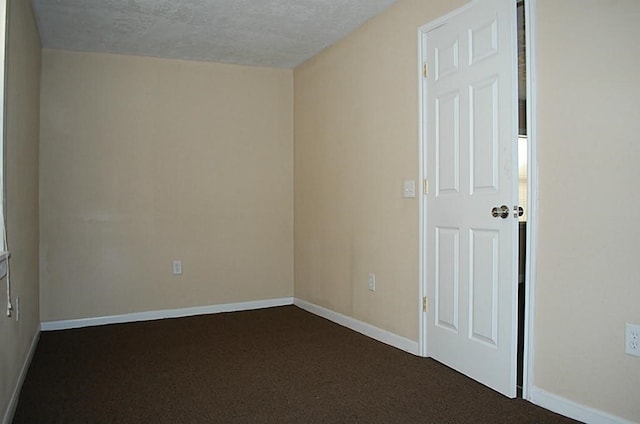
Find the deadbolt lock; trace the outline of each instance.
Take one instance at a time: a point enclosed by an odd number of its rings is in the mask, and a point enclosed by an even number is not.
[[[524,215],[524,208],[521,206],[517,205],[513,207],[514,213],[514,218],[516,218],[520,217]]]

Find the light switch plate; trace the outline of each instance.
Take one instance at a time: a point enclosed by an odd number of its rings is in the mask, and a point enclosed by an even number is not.
[[[404,198],[415,198],[416,196],[416,181],[414,180],[405,180],[404,182],[403,195]]]

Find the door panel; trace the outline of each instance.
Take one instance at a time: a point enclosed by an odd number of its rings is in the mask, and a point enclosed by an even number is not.
[[[470,337],[476,341],[482,342],[492,346],[497,346],[498,311],[498,289],[499,235],[498,231],[476,230],[472,229],[470,238],[471,246],[469,290],[470,330]]]
[[[455,228],[436,228],[436,268],[435,304],[437,308],[435,312],[436,322],[438,326],[457,332],[459,327],[458,323],[459,313],[459,268],[458,264],[459,252],[459,231]]]
[[[474,25],[468,32],[469,36],[469,50],[470,48],[469,61],[470,65],[474,65],[485,59],[498,54],[498,43],[497,22],[497,18],[491,17],[485,21],[478,20],[478,24]]]
[[[439,80],[457,72],[459,68],[458,65],[458,39],[452,39],[450,45],[444,45],[436,49],[435,53],[436,69],[435,79]]]
[[[452,193],[454,194],[459,192],[459,178],[460,174],[459,167],[459,93],[448,93],[443,96],[435,99],[436,127],[436,133],[435,137],[436,147],[436,159],[437,175],[436,184],[439,194]]]
[[[515,18],[515,3],[511,0],[478,0],[458,13],[451,14],[438,26],[422,34],[423,57],[434,74],[425,79],[423,96],[424,122],[424,175],[435,187],[425,198],[425,280],[427,296],[432,299],[425,326],[428,355],[510,397],[516,394],[517,268],[517,220],[513,215],[513,206],[517,204],[517,117]],[[492,208],[507,205],[510,210],[506,219],[491,216]]]
[[[497,100],[498,80],[494,77],[470,86],[470,121],[471,128],[469,141],[472,160],[471,183],[472,193],[479,191],[498,192],[498,135],[497,128],[498,105]]]

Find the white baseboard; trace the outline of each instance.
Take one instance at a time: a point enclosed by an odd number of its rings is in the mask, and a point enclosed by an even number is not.
[[[418,342],[403,337],[347,316],[299,299],[289,297],[255,301],[165,310],[143,312],[118,315],[78,319],[41,322],[41,331],[51,331],[130,322],[144,321],[200,315],[260,309],[294,304],[300,308],[358,332],[379,341],[416,355],[419,354]]]
[[[42,322],[41,327],[42,331],[50,331],[112,324],[154,320],[169,318],[173,318],[229,312],[252,310],[289,305],[293,305],[293,298],[289,297],[285,298],[281,298],[215,305],[184,308],[133,313],[118,315],[67,320]]]
[[[360,333],[381,342],[405,351],[415,355],[419,355],[419,345],[417,341],[414,341],[350,317],[325,308],[297,298],[294,298],[294,304],[302,309]]]
[[[549,410],[557,413],[586,423],[595,424],[635,424],[634,422],[580,404],[534,386],[531,390],[530,402]]]
[[[3,424],[10,424],[13,420],[14,415],[17,407],[22,386],[26,377],[27,373],[29,367],[37,346],[40,334],[40,330],[38,328],[33,338],[29,350],[25,359],[17,381],[15,386],[8,406],[3,419]]]

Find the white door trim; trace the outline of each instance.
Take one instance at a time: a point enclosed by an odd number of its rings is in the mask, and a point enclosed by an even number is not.
[[[531,400],[534,383],[533,377],[534,361],[535,284],[536,280],[538,211],[537,129],[536,41],[536,0],[524,0],[525,4],[527,87],[528,162],[528,211],[525,280],[526,284],[525,307],[525,330],[523,393],[523,399]],[[417,71],[419,92],[418,100],[419,114],[419,181],[423,184],[425,178],[424,171],[426,149],[424,136],[425,110],[424,104],[425,94],[425,83],[423,65],[427,60],[423,55],[423,39],[422,34],[436,28],[452,16],[471,7],[476,0],[473,0],[463,6],[418,28],[417,34],[418,42],[418,67]],[[424,233],[426,226],[425,218],[426,200],[425,194],[422,190],[419,199],[419,297],[418,301],[419,321],[419,335],[418,339],[420,356],[427,357],[427,340],[425,334],[427,314],[423,312],[423,299],[427,294],[425,273],[426,267],[426,249]]]
[[[534,341],[535,317],[535,291],[537,260],[538,210],[538,172],[537,149],[537,56],[536,52],[537,34],[536,0],[524,0],[525,14],[526,59],[527,115],[528,151],[528,191],[527,195],[528,207],[526,250],[525,285],[526,289],[525,298],[524,360],[523,375],[523,399],[531,400],[534,383],[534,363],[535,345]]]
[[[417,54],[418,59],[417,63],[418,89],[419,132],[418,136],[419,158],[419,170],[418,168],[419,188],[418,202],[419,208],[419,276],[419,295],[417,308],[419,320],[418,325],[418,355],[427,358],[426,341],[425,332],[427,315],[423,309],[423,300],[426,295],[425,272],[426,254],[425,244],[426,240],[424,236],[426,225],[424,217],[424,212],[426,207],[425,203],[426,197],[424,193],[424,184],[425,180],[424,165],[426,163],[425,156],[426,149],[423,142],[424,138],[424,130],[425,114],[424,101],[425,97],[424,88],[423,66],[426,61],[423,52],[423,39],[422,34],[425,30],[425,26],[417,28],[417,45],[418,49]]]

